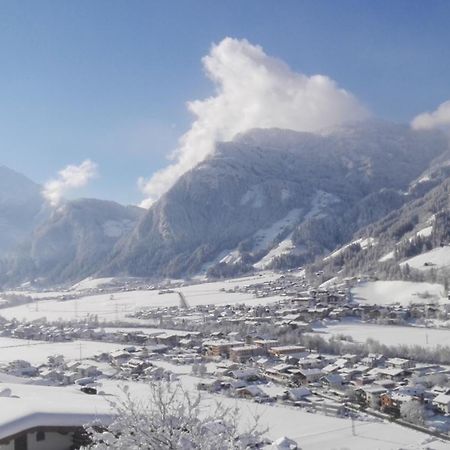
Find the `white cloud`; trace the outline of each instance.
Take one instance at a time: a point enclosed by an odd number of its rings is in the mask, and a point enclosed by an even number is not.
[[[320,75],[307,76],[293,71],[283,62],[267,55],[260,46],[251,45],[247,40],[226,38],[217,45],[213,45],[209,54],[203,58],[202,62],[207,75],[216,87],[215,95],[205,99],[188,102],[188,108],[194,114],[195,119],[189,131],[180,138],[178,150],[172,156],[175,162],[155,174],[149,180],[139,179],[139,186],[147,198],[141,206],[148,206],[172,186],[178,177],[193,167],[213,151],[215,142],[230,140],[238,133],[253,128],[267,128],[276,127],[302,131],[315,131],[347,121],[353,121],[363,119],[369,115],[367,111],[352,94],[338,87],[334,81],[326,76]]]
[[[435,111],[431,112],[426,112],[418,115],[412,120],[411,125],[413,129],[427,129],[444,128],[450,129],[450,100],[441,104]]]
[[[86,186],[91,179],[97,175],[97,165],[89,159],[83,162],[79,165],[69,165],[58,172],[57,178],[50,180],[44,185],[43,194],[47,201],[53,206],[57,206],[69,191]]]

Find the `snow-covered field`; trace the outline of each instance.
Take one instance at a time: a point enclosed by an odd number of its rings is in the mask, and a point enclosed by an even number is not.
[[[109,352],[121,349],[124,345],[101,342],[89,341],[74,341],[55,343],[40,341],[30,341],[21,339],[7,338],[0,337],[0,362],[5,363],[20,359],[28,361],[33,364],[38,364],[47,363],[47,356],[62,354],[67,361],[82,358],[91,358],[96,354],[102,352]]]
[[[277,221],[267,228],[257,231],[253,237],[255,244],[251,251],[255,252],[271,250],[261,260],[254,264],[254,267],[258,269],[265,269],[273,260],[277,256],[288,253],[295,248],[291,239],[291,234],[278,244],[274,246],[274,243],[278,236],[286,231],[286,229],[292,229],[293,224],[297,222],[302,213],[301,209],[295,208],[288,213],[285,217]],[[215,262],[235,263],[241,260],[240,252],[236,249],[220,255]],[[207,266],[213,265],[212,263]]]
[[[342,335],[351,336],[355,342],[364,343],[368,338],[372,338],[381,343],[387,345],[419,345],[423,347],[432,348],[439,346],[450,346],[450,330],[433,329],[418,327],[376,325],[357,322],[345,322],[326,326],[327,327],[315,328],[315,331],[331,336]]]
[[[412,268],[423,270],[429,270],[433,268],[437,269],[446,268],[450,266],[450,246],[436,248],[422,254],[416,256],[405,261],[401,265],[408,264]]]
[[[139,290],[141,291],[115,292],[111,300],[111,294],[101,294],[83,297],[73,300],[59,301],[55,299],[49,300],[43,300],[36,303],[1,309],[0,315],[8,319],[14,318],[32,320],[44,317],[51,321],[62,318],[66,320],[82,318],[88,315],[96,315],[101,319],[111,321],[124,319],[127,315],[141,308],[150,307],[172,306],[180,304],[177,292],[160,295],[157,290]],[[176,290],[183,292],[189,305],[192,306],[210,304],[255,303],[259,304],[268,303],[279,300],[281,297],[254,298],[252,294],[240,293],[228,293],[223,291],[250,284],[260,283],[278,278],[277,274],[268,272],[263,274],[218,282],[206,283],[177,288]]]
[[[439,284],[410,282],[404,281],[376,281],[372,282],[362,282],[351,290],[355,301],[362,303],[373,304],[378,304],[382,305],[387,304],[399,303],[406,306],[410,303],[431,303],[438,302],[443,303],[448,302],[447,298],[443,294],[443,286]]]
[[[433,228],[433,226],[431,225],[419,230],[416,234],[417,236],[424,237],[428,237],[432,234]]]
[[[394,258],[394,251],[390,251],[381,257],[378,261],[381,262],[385,262],[389,260]]]
[[[168,335],[166,334],[184,336],[189,332],[186,331],[174,329],[155,328],[149,327],[122,327],[118,326],[116,327],[106,327],[102,328],[105,332],[109,333],[126,332],[136,332],[146,334],[150,336],[161,335]]]
[[[89,277],[72,286],[71,290],[80,291],[84,290],[91,289],[99,288],[112,282],[116,279],[112,277],[104,278],[93,278]]]
[[[340,248],[336,250],[328,256],[324,258],[324,261],[334,258],[338,256],[346,249],[355,244],[359,244],[362,249],[366,249],[371,246],[376,245],[376,241],[374,238],[368,237],[370,238],[361,238],[351,242]]]
[[[256,243],[255,247],[252,250],[256,252],[261,250],[265,250],[270,248],[276,238],[284,229],[289,228],[298,221],[299,218],[302,213],[302,209],[293,209],[283,218],[273,224],[269,227],[261,230],[257,232],[254,236]]]
[[[275,258],[283,255],[288,254],[295,250],[295,246],[292,240],[292,232],[287,238],[282,241],[276,246],[269,251],[261,260],[254,264],[254,267],[258,269],[264,269],[272,263]]]

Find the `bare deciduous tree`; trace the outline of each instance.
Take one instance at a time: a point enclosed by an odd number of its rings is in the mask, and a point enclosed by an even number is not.
[[[175,385],[168,383],[160,382],[150,384],[148,398],[138,400],[130,392],[128,388],[123,388],[124,398],[113,404],[118,416],[107,429],[96,427],[94,423],[88,430],[92,443],[89,449],[104,450],[114,450],[125,449],[130,450],[153,449],[164,450],[168,449],[187,450],[236,450],[250,448],[257,448],[264,441],[263,434],[267,431],[258,429],[258,417],[253,417],[253,423],[244,431],[238,424],[243,425],[238,408],[229,408],[217,403],[214,407],[204,404],[200,395],[193,395],[183,391],[180,385]]]

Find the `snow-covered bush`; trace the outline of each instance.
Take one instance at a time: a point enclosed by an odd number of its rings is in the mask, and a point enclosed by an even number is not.
[[[400,407],[400,411],[401,417],[410,422],[417,425],[423,425],[425,422],[425,407],[418,401],[413,400],[402,403]]]
[[[218,403],[214,407],[209,404],[205,405],[200,395],[194,395],[184,392],[180,385],[175,385],[168,383],[160,382],[149,384],[149,396],[144,399],[138,399],[130,393],[128,388],[123,389],[124,398],[113,405],[118,415],[113,423],[106,429],[93,425],[87,429],[92,443],[88,449],[105,450],[171,449],[188,450],[236,450],[250,448],[257,448],[263,441],[262,435],[266,432],[258,429],[258,418],[254,417],[247,430],[242,429],[242,419],[237,408],[228,408]]]

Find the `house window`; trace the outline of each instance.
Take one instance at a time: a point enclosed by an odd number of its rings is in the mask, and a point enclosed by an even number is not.
[[[39,441],[44,441],[45,439],[45,432],[43,431],[38,431],[36,434],[36,440]]]
[[[28,450],[27,435],[28,434],[23,434],[15,439],[14,442],[14,450]]]

